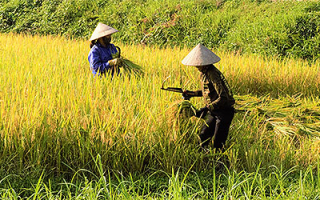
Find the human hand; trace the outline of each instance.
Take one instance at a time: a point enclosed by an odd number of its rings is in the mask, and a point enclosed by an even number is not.
[[[116,59],[109,60],[108,62],[110,66],[117,66],[121,64],[122,62],[123,61],[119,58],[114,58]]]
[[[197,117],[200,118],[198,117],[202,118],[206,115],[209,110],[206,106],[204,107],[199,109],[196,113],[196,117]]]

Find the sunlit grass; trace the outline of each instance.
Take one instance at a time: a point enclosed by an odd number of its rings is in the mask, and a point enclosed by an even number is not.
[[[303,167],[315,164],[319,157],[317,153],[319,149],[317,121],[319,110],[318,98],[319,90],[319,63],[309,65],[304,61],[286,59],[281,61],[274,59],[265,59],[252,55],[240,55],[214,50],[222,59],[216,66],[224,73],[236,96],[237,103],[236,108],[244,111],[237,113],[232,125],[226,152],[222,155],[213,151],[205,155],[198,151],[198,126],[202,121],[192,118],[183,128],[175,116],[169,115],[173,103],[182,98],[179,94],[160,90],[162,82],[166,77],[171,76],[165,84],[192,90],[200,88],[199,73],[195,68],[183,66],[181,61],[191,49],[163,48],[119,44],[125,57],[142,67],[145,73],[142,77],[130,76],[94,78],[90,72],[87,57],[89,50],[89,42],[80,40],[67,40],[63,38],[48,36],[44,37],[4,34],[0,36],[0,74],[1,89],[0,94],[0,135],[0,163],[5,170],[23,172],[27,169],[47,169],[59,174],[69,173],[79,169],[88,169],[96,172],[93,161],[96,155],[100,155],[103,167],[128,172],[143,172],[151,167],[168,172],[181,167],[188,170],[191,165],[195,171],[206,169],[222,157],[229,157],[231,169],[255,171],[260,162],[262,167],[273,165],[278,167],[284,166],[287,170],[296,165]],[[197,107],[203,106],[203,99],[195,98],[190,101]],[[300,93],[301,97],[293,96]]]

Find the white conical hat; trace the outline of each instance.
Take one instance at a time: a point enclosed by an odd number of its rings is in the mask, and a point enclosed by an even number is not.
[[[182,64],[189,66],[203,66],[213,64],[218,62],[221,60],[220,57],[219,57],[210,50],[201,44],[199,44],[182,60]]]
[[[117,32],[119,31],[109,26],[102,23],[98,23],[98,24],[93,33],[90,39],[90,41],[98,39],[105,36],[110,35],[116,32]]]

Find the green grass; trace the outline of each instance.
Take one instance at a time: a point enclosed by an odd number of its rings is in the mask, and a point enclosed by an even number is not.
[[[115,171],[105,171],[98,175],[89,179],[84,175],[92,173],[84,170],[75,173],[72,180],[68,181],[63,181],[56,178],[46,179],[42,176],[37,181],[30,183],[24,180],[17,181],[10,177],[6,177],[1,180],[0,195],[2,199],[104,199],[209,199],[302,199],[315,199],[319,198],[319,166],[314,171],[311,166],[303,170],[292,168],[286,171],[271,165],[267,168],[262,168],[258,165],[256,171],[250,173],[243,171],[235,171],[225,169],[216,173],[214,168],[206,171],[196,173],[191,171],[183,173],[179,170],[168,173],[161,171],[155,171],[151,173],[140,175],[131,174],[124,176],[121,172]],[[12,184],[17,182],[24,183],[23,187],[15,188]],[[20,178],[17,175],[15,179]]]

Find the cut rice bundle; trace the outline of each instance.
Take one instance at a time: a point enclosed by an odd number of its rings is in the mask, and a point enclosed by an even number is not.
[[[121,50],[117,45],[116,47],[118,51],[117,53],[113,54],[112,55],[113,58],[120,58],[121,60],[121,62],[118,67],[122,68],[124,73],[132,75],[130,74],[132,74],[136,76],[140,76],[144,74],[142,67],[123,57],[121,57]]]
[[[144,74],[142,67],[138,65],[127,59],[123,58],[121,58],[122,64],[121,62],[121,66],[124,72],[128,74],[132,74],[136,76],[140,76]]]

